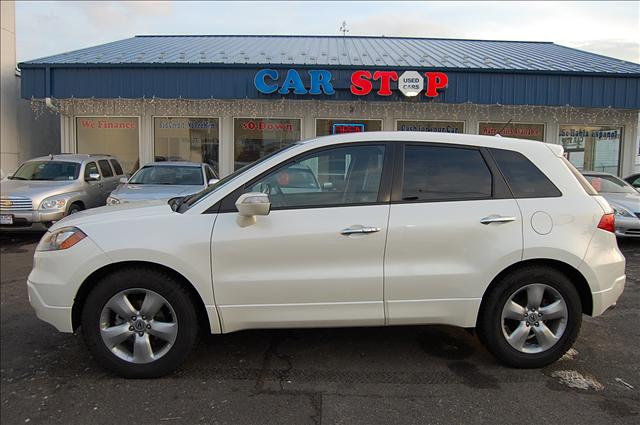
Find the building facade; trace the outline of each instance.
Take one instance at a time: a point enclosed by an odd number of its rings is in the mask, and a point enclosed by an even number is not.
[[[324,135],[348,132],[391,130],[499,135],[562,144],[570,161],[580,169],[604,171],[623,176],[634,171],[638,157],[638,112],[640,108],[640,65],[547,43],[372,37],[258,36],[140,36],[108,44],[22,63],[22,95],[42,114],[54,112],[60,114],[60,148],[62,152],[107,153],[118,156],[130,172],[153,160],[187,160],[208,162],[224,176],[288,143]]]
[[[49,113],[36,115],[32,109],[31,101],[20,98],[21,76],[16,67],[16,39],[15,16],[15,2],[7,0],[0,2],[1,33],[0,38],[1,43],[0,52],[0,97],[1,101],[0,110],[0,179],[14,172],[22,162],[33,157],[60,152],[60,120],[55,114]]]

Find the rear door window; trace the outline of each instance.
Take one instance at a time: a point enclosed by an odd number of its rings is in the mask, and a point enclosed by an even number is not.
[[[98,163],[103,176],[106,178],[114,176],[110,166],[108,161],[106,160],[99,160]]]
[[[471,148],[465,148],[425,145],[427,146],[406,145],[404,155],[404,166],[401,196],[402,201],[442,201],[484,199],[492,197],[492,176],[489,168],[479,150]]]
[[[528,159],[522,154],[515,151],[500,149],[489,149],[505,178],[515,198],[534,198],[557,197],[562,195],[558,189],[549,179],[545,174],[541,171]]]

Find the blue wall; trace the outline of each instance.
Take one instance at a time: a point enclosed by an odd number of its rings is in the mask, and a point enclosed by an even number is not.
[[[48,97],[61,98],[140,98],[144,97],[204,99],[208,98],[227,99],[279,99],[284,96],[276,94],[265,95],[257,91],[253,82],[257,68],[244,68],[197,66],[97,66],[49,67],[23,65],[21,82],[23,99]],[[640,109],[640,78],[593,75],[542,74],[538,73],[446,71],[449,77],[449,86],[434,101],[449,103],[461,103],[565,106],[602,108],[607,107],[617,108]],[[287,95],[283,97],[295,99],[352,100],[358,99],[371,101],[384,100],[407,100],[396,91],[389,97],[377,96],[375,92],[378,83],[374,82],[374,92],[366,96],[353,96],[349,90],[351,73],[356,69],[338,69],[324,68],[331,70],[336,94],[332,96]],[[308,76],[302,67],[298,67],[302,76],[308,80]],[[287,68],[280,68],[280,75],[284,75]],[[431,101],[420,96],[418,101]]]

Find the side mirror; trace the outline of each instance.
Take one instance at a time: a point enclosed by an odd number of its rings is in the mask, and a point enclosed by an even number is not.
[[[213,178],[215,179],[211,179],[208,181],[208,185],[212,185],[218,182],[220,180],[218,179]]]
[[[253,217],[257,215],[269,215],[271,205],[268,195],[260,192],[251,192],[241,195],[238,199],[235,204],[240,216],[247,217]]]
[[[119,183],[124,184],[126,184],[128,182],[128,178],[126,177],[122,177],[119,179]]]
[[[333,183],[331,182],[326,182],[322,184],[322,187],[324,190],[328,190],[333,189]]]
[[[88,182],[93,181],[99,181],[100,179],[100,174],[98,173],[90,173],[88,178],[87,178],[84,180]]]

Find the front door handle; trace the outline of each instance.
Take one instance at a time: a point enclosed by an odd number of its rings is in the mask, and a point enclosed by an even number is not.
[[[377,232],[381,231],[381,228],[377,227],[357,225],[352,225],[352,226],[345,228],[340,231],[340,234],[344,235],[357,234],[368,234]]]
[[[510,216],[491,215],[482,219],[481,218],[480,223],[487,225],[493,223],[502,223],[511,222],[516,220],[516,217]]]

